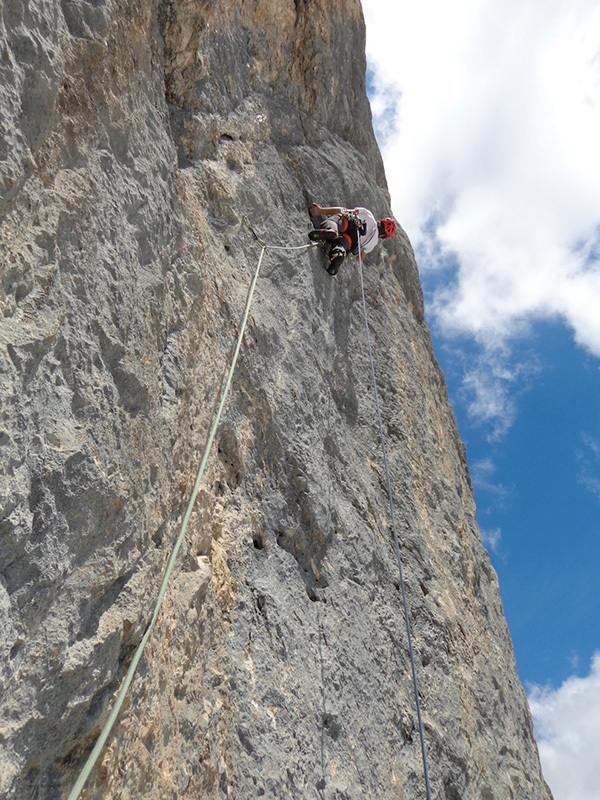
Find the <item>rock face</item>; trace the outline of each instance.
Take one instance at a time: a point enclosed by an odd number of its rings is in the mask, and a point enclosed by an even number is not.
[[[368,206],[379,216],[390,211],[382,164],[373,134],[365,86],[364,28],[359,0],[173,0],[166,2],[111,0],[5,0],[0,7],[0,146],[2,266],[0,334],[1,405],[0,638],[3,695],[0,710],[0,795],[9,798],[60,798],[68,794],[105,720],[132,654],[152,615],[160,581],[191,490],[260,249],[240,222],[244,214],[269,244],[305,244],[308,201]],[[356,264],[351,260],[331,279],[318,249],[267,252],[227,410],[166,600],[117,725],[83,794],[88,798],[423,798],[425,794],[404,623],[370,380]],[[523,689],[519,683],[494,571],[480,542],[465,457],[423,318],[421,289],[410,244],[402,232],[366,259],[366,290],[413,633],[433,797],[448,800],[547,800]]]

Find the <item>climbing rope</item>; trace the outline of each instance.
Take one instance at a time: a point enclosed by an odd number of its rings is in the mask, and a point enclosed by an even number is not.
[[[412,672],[412,678],[419,732],[422,756],[425,787],[427,800],[431,799],[423,723],[420,704],[419,691],[408,606],[405,587],[399,538],[396,525],[394,505],[391,487],[391,481],[384,436],[371,341],[368,320],[360,242],[360,236],[358,236],[358,260],[364,320],[370,367],[382,454],[390,512],[396,558],[399,572],[400,586],[407,634],[408,648]]]
[[[184,540],[207,463],[230,389],[242,342],[263,258],[267,249],[283,251],[298,251],[314,247],[316,243],[298,246],[271,246],[261,240],[244,215],[242,222],[251,232],[261,251],[252,281],[249,288],[239,333],[226,382],[221,397],[215,418],[209,434],[198,470],[193,490],[182,523],[181,528],[170,555],[160,587],[152,617],[135,652],[110,714],[67,800],[78,799],[99,757],[121,710],[141,658],[158,618],[164,599],[168,583],[174,569],[176,560]],[[395,547],[400,576],[400,582],[408,640],[422,753],[427,800],[431,800],[422,720],[414,655],[398,535],[396,527],[390,477],[385,446],[369,330],[359,238],[359,251],[358,256],[364,318],[381,445],[387,485]]]
[[[152,617],[136,650],[111,712],[86,763],[83,768],[67,800],[77,800],[88,778],[98,759],[121,709],[140,660],[158,617],[172,572],[186,533],[214,439],[230,389],[246,326],[261,265],[267,246],[251,231],[262,249],[248,293],[239,333],[226,382],[212,427],[210,431],[198,471],[195,484],[182,523],[180,531],[173,548],[165,571]]]
[[[252,234],[256,242],[262,247],[266,249],[282,251],[298,251],[308,249],[319,245],[318,244],[312,242],[307,244],[296,246],[278,246],[264,243],[249,223],[248,218],[244,215],[242,218],[242,223]]]

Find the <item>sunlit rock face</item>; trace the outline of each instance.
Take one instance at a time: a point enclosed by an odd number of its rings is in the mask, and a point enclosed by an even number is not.
[[[113,698],[152,614],[160,581],[190,495],[260,249],[241,220],[245,216],[268,244],[299,245],[307,242],[309,202],[368,206],[380,217],[391,209],[365,91],[364,25],[358,0],[176,0],[165,2],[4,0],[0,8],[0,228],[1,234],[0,409],[0,643],[1,647],[0,796],[51,800],[68,794],[112,706]],[[118,722],[83,794],[87,798],[424,798],[424,781],[408,651],[370,377],[356,261],[350,258],[334,279],[326,273],[320,247],[302,251],[267,250],[227,407],[165,603]],[[517,674],[494,571],[480,541],[464,452],[425,324],[417,269],[408,239],[402,232],[366,257],[366,293],[412,627],[433,798],[448,800],[547,800],[527,705]]]

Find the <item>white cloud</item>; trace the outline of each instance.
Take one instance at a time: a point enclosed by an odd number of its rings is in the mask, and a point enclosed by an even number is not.
[[[510,392],[511,385],[515,377],[501,364],[492,364],[485,358],[482,363],[477,364],[466,372],[463,381],[463,392],[465,396],[468,411],[472,419],[481,423],[492,423],[492,430],[488,438],[494,440],[502,437],[514,420],[515,412],[515,404]]]
[[[476,345],[462,348],[455,346],[446,348],[452,355],[452,362],[455,368],[462,370],[461,387],[457,398],[466,409],[473,424],[487,430],[486,439],[491,442],[500,440],[511,426],[517,413],[516,399],[542,371],[543,367],[538,357],[527,349],[522,349],[517,358],[505,344],[498,342],[496,346]]]
[[[600,4],[595,0],[458,0],[450,4],[445,0],[362,0],[367,26],[367,55],[372,74],[374,121],[382,149],[394,212],[410,237],[428,285],[437,286],[428,307],[429,320],[445,336],[466,335],[462,398],[473,420],[492,428],[490,439],[500,438],[512,423],[516,412],[515,397],[543,366],[522,354],[516,359],[513,344],[538,320],[564,320],[578,343],[600,357],[600,41]],[[533,686],[529,692],[544,773],[557,800],[600,800],[598,757],[600,750],[600,654],[595,655],[588,678],[571,678],[556,690]],[[597,453],[590,438],[583,440],[579,479],[599,494]],[[472,470],[477,489],[493,490],[494,462],[481,460]],[[482,532],[492,550],[502,545],[498,528]]]
[[[579,464],[579,481],[583,485],[600,500],[600,442],[588,434],[584,432],[581,435],[582,447],[576,453],[576,457]]]
[[[471,476],[474,484],[477,489],[491,495],[496,505],[502,506],[506,503],[510,496],[510,490],[502,484],[497,482],[496,475],[496,467],[491,458],[484,458],[473,462],[470,468]]]
[[[600,751],[600,653],[596,653],[592,661],[590,673],[586,678],[570,677],[557,690],[536,686],[530,687],[529,702],[534,720],[543,773],[554,795],[554,800],[600,800],[600,790],[598,763],[598,755]]]
[[[500,5],[493,0],[421,0],[363,0],[367,29],[367,54],[375,78],[374,117],[379,131],[394,210],[410,236],[424,271],[445,259],[456,264],[455,281],[437,295],[432,311],[447,332],[468,332],[489,345],[521,333],[529,320],[561,317],[571,327],[578,342],[600,356],[600,264],[598,260],[600,229],[600,7],[596,0],[508,0]]]
[[[491,530],[486,530],[482,528],[480,530],[482,542],[487,549],[495,553],[497,553],[501,540],[501,531],[498,527]]]

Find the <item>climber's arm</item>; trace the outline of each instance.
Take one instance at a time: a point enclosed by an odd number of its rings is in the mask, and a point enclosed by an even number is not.
[[[342,213],[348,211],[348,209],[341,207],[323,207],[316,203],[313,203],[310,208],[309,212],[311,216],[318,216],[322,215],[327,216],[331,216]],[[350,211],[352,213],[356,213],[357,209],[355,209]]]

